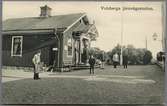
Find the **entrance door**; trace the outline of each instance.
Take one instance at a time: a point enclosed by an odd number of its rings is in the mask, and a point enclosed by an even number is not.
[[[76,40],[75,43],[75,49],[73,50],[75,50],[74,54],[75,58],[75,65],[79,64],[80,60],[80,49],[79,51],[80,47],[79,49],[80,44],[79,40]]]
[[[58,61],[57,63],[58,54],[58,50],[56,49],[58,49],[55,45],[51,45],[53,46],[50,46],[50,54],[49,65],[54,65],[54,63],[57,67]]]

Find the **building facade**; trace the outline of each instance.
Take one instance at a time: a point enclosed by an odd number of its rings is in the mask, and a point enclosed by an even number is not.
[[[29,67],[33,67],[32,58],[38,50],[41,50],[41,60],[47,67],[52,66],[57,68],[60,69],[67,66],[74,66],[82,64],[87,64],[88,57],[90,45],[90,42],[95,39],[98,35],[97,29],[96,28],[94,24],[90,24],[90,23],[87,17],[86,13],[79,13],[63,15],[52,16],[51,13],[51,8],[45,5],[46,6],[41,7],[41,12],[39,17],[20,18],[14,19],[9,19],[4,21],[3,24],[3,39],[2,43],[3,43],[2,47],[3,51],[2,56],[2,62],[3,66]]]

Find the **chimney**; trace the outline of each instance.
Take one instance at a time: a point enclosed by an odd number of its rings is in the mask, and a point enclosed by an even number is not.
[[[41,9],[40,17],[50,17],[51,15],[51,11],[52,9],[46,5],[39,8]]]

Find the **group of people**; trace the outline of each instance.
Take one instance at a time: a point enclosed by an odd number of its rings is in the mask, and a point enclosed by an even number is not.
[[[116,52],[113,56],[113,62],[114,68],[117,68],[118,63],[119,65],[120,59],[119,61],[119,56]],[[128,55],[123,55],[123,63],[122,61],[124,68],[127,68],[128,62]]]
[[[32,60],[32,61],[34,65],[34,78],[33,76],[34,80],[36,80],[41,79],[39,77],[39,73],[42,69],[41,62],[41,51],[39,50],[34,56]],[[90,74],[94,74],[94,67],[96,63],[96,60],[93,56],[92,54],[89,59],[90,70]],[[119,63],[119,56],[116,52],[113,56],[113,62],[114,68],[117,68],[117,66]],[[128,60],[128,56],[127,55],[123,55],[123,64],[124,68],[127,68]],[[101,68],[104,69],[104,61],[102,61],[101,64]]]
[[[96,60],[93,56],[92,54],[89,59],[90,69],[90,74],[94,74],[94,67],[96,63]],[[117,68],[117,64],[118,65],[120,61],[119,56],[116,52],[113,56],[113,60],[112,58],[113,62],[114,68]],[[128,61],[128,55],[123,55],[123,66],[126,70],[127,69]],[[104,69],[104,61],[102,61],[101,66],[102,69]]]

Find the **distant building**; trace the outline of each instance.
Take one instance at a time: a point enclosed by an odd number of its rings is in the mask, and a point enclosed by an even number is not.
[[[67,66],[78,65],[86,61],[85,60],[81,59],[85,57],[82,55],[87,55],[89,47],[90,47],[90,41],[95,39],[98,35],[98,33],[94,24],[90,24],[86,14],[84,13],[69,14],[65,15],[60,15],[52,16],[51,13],[51,8],[45,5],[45,6],[41,7],[41,12],[39,17],[20,18],[12,19],[8,19],[3,22],[3,42],[2,40],[3,45],[2,50],[3,48],[2,60],[3,66],[8,66],[27,67],[31,67],[33,66],[32,62],[32,58],[36,51],[38,51],[40,48],[42,52],[41,57],[42,61],[48,66],[52,65],[60,69]]]

